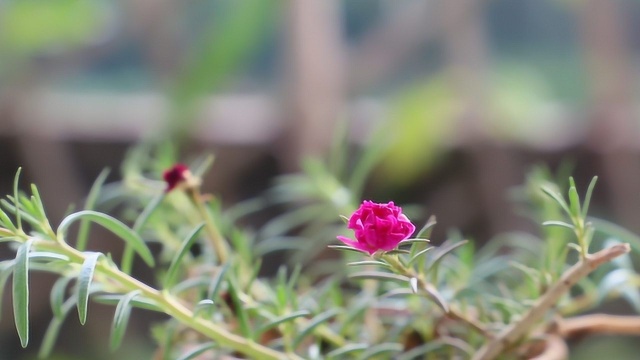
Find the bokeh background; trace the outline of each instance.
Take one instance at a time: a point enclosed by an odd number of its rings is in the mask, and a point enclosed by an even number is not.
[[[94,178],[104,167],[118,168],[130,146],[151,139],[170,139],[183,154],[215,152],[215,168],[206,179],[206,189],[219,194],[226,204],[260,195],[278,175],[299,171],[303,158],[326,156],[337,133],[346,129],[352,147],[381,146],[380,162],[367,184],[367,193],[373,198],[421,205],[438,217],[440,235],[453,226],[480,242],[507,231],[533,231],[536,226],[515,211],[509,196],[534,164],[543,164],[553,170],[570,168],[582,190],[594,174],[600,177],[594,200],[595,213],[640,233],[640,172],[638,94],[640,63],[640,2],[631,0],[292,0],[192,1],[160,0],[0,0],[0,191],[8,194],[16,168],[23,165],[25,180],[38,184],[53,222],[60,221],[71,203],[81,203]],[[72,317],[65,324],[59,347],[59,359],[151,359],[153,348],[147,326],[162,317],[135,312],[126,345],[115,354],[108,354],[108,332],[112,309],[93,305],[87,327],[80,327]],[[47,298],[53,277],[37,274],[32,291],[32,349],[20,350],[12,319],[9,293],[4,290],[0,326],[0,359],[31,359],[51,315]],[[635,339],[597,337],[575,345],[574,358],[629,358]],[[622,301],[606,310],[618,313],[631,311]],[[383,126],[384,137],[373,135]],[[11,253],[3,248],[1,253],[6,259]]]

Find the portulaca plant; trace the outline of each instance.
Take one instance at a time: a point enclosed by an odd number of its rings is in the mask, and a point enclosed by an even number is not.
[[[156,359],[472,359],[476,360],[529,358],[558,359],[568,358],[567,341],[587,332],[638,333],[637,318],[600,314],[582,315],[611,298],[622,297],[638,308],[636,274],[627,254],[639,242],[636,236],[610,223],[587,216],[595,178],[581,198],[572,179],[564,192],[550,180],[545,170],[534,171],[519,192],[528,199],[530,214],[541,223],[540,235],[506,234],[480,248],[454,234],[451,239],[430,239],[436,218],[432,216],[419,229],[395,202],[360,201],[358,191],[343,184],[358,184],[327,170],[321,163],[310,163],[304,173],[282,179],[265,198],[292,209],[259,229],[236,226],[239,219],[266,204],[263,199],[224,208],[215,197],[201,193],[201,178],[208,166],[207,161],[173,165],[166,159],[155,160],[134,154],[125,163],[122,183],[104,187],[105,174],[100,175],[88,196],[84,208],[65,217],[58,225],[50,223],[36,185],[32,185],[29,193],[20,191],[19,170],[16,176],[13,193],[0,202],[0,240],[15,245],[16,257],[0,262],[0,289],[11,292],[15,325],[23,347],[29,345],[29,280],[31,271],[47,271],[60,275],[50,292],[53,318],[42,343],[40,358],[47,358],[52,352],[60,326],[72,312],[82,325],[90,319],[90,301],[115,305],[110,338],[111,351],[121,346],[132,308],[163,313],[170,317],[163,326],[152,329],[158,344]],[[121,258],[92,250],[90,224],[103,226],[126,243]],[[290,262],[283,262],[274,276],[261,276],[262,260],[274,252],[285,252]],[[156,272],[155,282],[143,283],[131,272],[133,261],[141,261]],[[115,204],[126,204],[124,213],[109,214],[96,208],[115,209]],[[147,245],[151,240],[160,243],[161,250],[154,254]],[[77,237],[69,235],[77,223]],[[11,289],[4,286],[12,278]]]

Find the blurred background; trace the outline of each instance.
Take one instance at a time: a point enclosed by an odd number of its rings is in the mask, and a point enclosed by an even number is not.
[[[95,177],[105,166],[117,170],[130,146],[151,139],[170,139],[182,154],[215,152],[215,169],[206,177],[206,187],[229,204],[256,196],[266,190],[277,175],[299,172],[303,158],[327,156],[337,133],[346,133],[349,146],[357,148],[367,145],[381,148],[378,162],[364,192],[378,201],[419,204],[438,217],[441,234],[453,226],[481,242],[506,231],[532,231],[536,226],[516,212],[508,196],[512,188],[523,183],[532,164],[545,164],[554,170],[569,165],[582,192],[594,174],[600,177],[594,197],[594,213],[640,233],[640,171],[638,97],[640,2],[631,0],[489,0],[292,0],[288,1],[66,0],[0,0],[0,193],[9,193],[16,169],[22,165],[26,181],[38,184],[53,223],[61,220],[71,203],[81,203]],[[87,327],[81,328],[74,319],[66,321],[59,347],[59,359],[150,359],[153,349],[147,327],[162,317],[134,312],[127,345],[114,355],[107,352],[111,308],[94,305]],[[32,358],[51,315],[48,304],[50,276],[38,274],[31,299],[33,347],[20,351],[12,320],[9,292],[5,291],[0,324],[0,359]],[[577,345],[575,359],[602,351],[612,358],[632,344],[629,339],[600,337]],[[610,311],[629,311],[622,304]]]

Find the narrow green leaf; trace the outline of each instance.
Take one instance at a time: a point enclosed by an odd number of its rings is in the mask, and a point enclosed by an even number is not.
[[[570,177],[570,181],[571,185],[568,192],[569,202],[571,213],[573,217],[577,218],[581,216],[582,212],[580,207],[581,207],[579,196],[577,190],[575,186],[575,183],[572,177]]]
[[[391,273],[375,271],[364,271],[360,272],[357,272],[349,275],[349,278],[354,279],[365,279],[388,280],[395,281],[403,283],[408,283],[410,279],[405,276]]]
[[[429,267],[428,272],[432,271],[437,272],[437,268],[444,257],[458,248],[468,243],[468,240],[461,241],[446,245],[438,248],[434,254],[433,259],[431,259],[431,263]]]
[[[31,199],[31,203],[34,210],[33,214],[36,214],[38,219],[43,223],[48,224],[48,220],[46,214],[42,200],[38,190],[35,184],[31,184],[31,188],[32,194]]]
[[[546,185],[541,186],[542,191],[556,201],[557,204],[565,211],[567,215],[571,216],[572,212],[569,208],[569,207],[564,198],[557,192],[553,189]]]
[[[68,256],[56,253],[43,251],[34,251],[29,254],[29,259],[36,262],[41,261],[51,262],[60,261],[65,262],[69,262]]]
[[[147,310],[159,312],[163,312],[162,308],[158,304],[152,300],[145,298],[141,296],[138,296],[130,301],[129,304],[134,307]],[[116,305],[122,300],[123,296],[121,295],[107,295],[103,294],[92,297],[92,300],[98,303],[109,305]]]
[[[54,316],[59,318],[63,316],[64,312],[63,309],[64,299],[66,294],[66,290],[68,283],[74,278],[70,277],[60,277],[54,284],[51,291],[50,296],[50,300],[52,311]]]
[[[22,230],[21,211],[20,212],[19,196],[18,187],[19,183],[19,179],[22,169],[20,166],[17,171],[14,179],[13,188],[13,193],[15,209],[16,224],[18,229]]]
[[[387,267],[391,266],[388,263],[380,261],[374,260],[367,260],[365,261],[361,261],[351,262],[347,263],[347,266],[382,266]]]
[[[133,226],[133,230],[138,233],[140,233],[146,224],[153,213],[159,206],[162,202],[166,194],[163,192],[152,199],[145,207],[141,213],[136,220]]]
[[[345,355],[355,352],[359,351],[363,351],[369,348],[371,346],[368,344],[349,344],[332,351],[327,354],[327,359],[343,359]]]
[[[13,204],[4,199],[1,199],[0,202],[4,207],[15,215],[16,215],[16,221],[18,218],[18,213],[20,214],[20,218],[26,221],[30,224],[39,229],[41,228],[40,221],[28,213],[24,211],[24,209],[17,207]],[[17,229],[22,229],[21,222]]]
[[[410,239],[402,240],[399,244],[399,246],[406,245],[411,245],[415,243],[429,244],[430,242],[430,240],[425,238],[408,238]]]
[[[196,347],[187,352],[178,358],[177,360],[191,360],[204,353],[215,348],[216,348],[216,344],[212,342],[208,342],[208,343],[203,344]]]
[[[214,308],[215,304],[213,300],[209,299],[206,299],[199,301],[194,308],[193,313],[194,317],[198,315],[202,312],[206,310],[210,310],[210,309]]]
[[[38,354],[38,358],[43,359],[49,359],[58,336],[61,327],[68,314],[75,305],[76,298],[72,297],[66,300],[61,308],[61,316],[54,316],[49,324],[46,331]]]
[[[270,321],[260,326],[256,332],[259,335],[274,327],[286,322],[292,321],[298,318],[303,317],[309,316],[311,313],[307,310],[302,310],[294,312],[284,315]]]
[[[467,343],[459,339],[448,337],[443,337],[441,338],[432,340],[425,344],[421,345],[395,357],[395,360],[406,360],[421,359],[430,354],[432,354],[439,358],[438,355],[445,355],[442,353],[437,353],[437,351],[446,347],[451,347],[465,354],[465,358],[471,358],[475,350]],[[450,353],[449,358],[454,356]]]
[[[84,325],[86,321],[88,303],[90,291],[90,286],[93,279],[93,276],[99,257],[104,254],[98,253],[89,253],[85,258],[78,276],[77,291],[76,290],[77,298],[77,306],[80,323]]]
[[[63,219],[58,228],[58,237],[63,238],[70,225],[74,222],[83,219],[87,219],[96,223],[104,227],[114,233],[132,247],[150,267],[154,267],[154,261],[153,256],[146,244],[139,235],[123,223],[120,221],[108,215],[90,210],[85,210],[68,215],[65,219]]]
[[[397,288],[389,291],[381,295],[380,298],[385,298],[397,296],[402,296],[415,295],[416,293],[413,289],[401,288]]]
[[[112,323],[110,337],[110,350],[113,351],[117,350],[120,346],[128,324],[131,310],[130,302],[137,296],[141,294],[141,290],[135,290],[122,297],[117,306],[114,314],[114,318]]]
[[[28,345],[29,337],[29,312],[28,308],[29,302],[29,265],[28,256],[32,245],[33,239],[29,239],[18,248],[13,269],[13,305],[15,325],[23,348]]]
[[[339,215],[340,219],[346,224],[348,224],[349,220],[349,218],[343,215]]]
[[[423,255],[430,251],[437,248],[433,247],[428,247],[426,248],[421,250],[416,253],[409,261],[407,265],[410,266]]]
[[[2,301],[4,297],[3,295],[4,293],[4,289],[10,275],[12,275],[15,262],[15,261],[11,260],[10,261],[6,261],[2,262],[2,266],[0,270],[0,309],[2,309]],[[0,310],[0,314],[2,313]]]
[[[1,209],[0,210],[0,224],[1,224],[13,233],[17,233],[17,229],[11,220],[5,212]]]
[[[103,186],[106,179],[109,173],[109,168],[102,170],[94,182],[85,201],[84,210],[93,210],[97,201],[100,191]],[[86,249],[90,227],[90,223],[89,219],[85,218],[80,221],[80,222],[76,244],[76,249],[80,251],[84,251]]]
[[[402,344],[396,343],[383,343],[381,344],[373,345],[361,354],[357,359],[360,360],[366,360],[374,358],[383,354],[387,354],[384,358],[392,358],[391,354],[387,353],[397,353],[402,352],[403,348],[404,348]]]
[[[315,316],[296,336],[293,343],[293,349],[297,348],[302,341],[317,327],[322,324],[326,322],[333,317],[339,314],[340,311],[336,308],[332,308]]]
[[[598,179],[598,177],[594,176],[590,183],[588,187],[582,207],[582,218],[586,218],[587,216],[593,192]]]
[[[430,298],[434,301],[434,303],[440,307],[444,313],[449,313],[449,307],[448,305],[440,293],[434,286],[430,284],[426,284],[425,288],[424,289],[427,293]]]
[[[154,197],[145,207],[134,223],[132,230],[140,235],[144,227],[153,213],[159,206],[162,202],[166,195],[163,191],[162,193]],[[131,244],[127,243],[123,252],[121,264],[121,268],[123,272],[130,274],[133,264],[134,256],[134,249]]]
[[[254,334],[253,329],[249,321],[247,310],[245,306],[242,302],[238,293],[238,289],[234,286],[239,282],[234,279],[230,279],[227,281],[228,287],[228,291],[234,305],[233,310],[236,316],[239,321],[240,327],[240,331],[245,338],[250,339],[254,339]]]
[[[355,252],[367,255],[369,254],[365,252],[346,245],[328,245],[327,247],[329,248],[338,250]]]
[[[554,226],[567,228],[572,230],[576,230],[575,229],[574,225],[561,221],[546,221],[541,224],[544,226]]]
[[[218,272],[213,279],[210,284],[209,288],[207,292],[207,296],[209,299],[213,299],[217,298],[222,283],[225,278],[226,273],[230,266],[230,262],[228,262],[221,268],[220,268]]]
[[[429,217],[429,218],[425,225],[422,227],[415,237],[418,238],[430,238],[431,233],[434,227],[437,224],[436,217],[433,215]]]
[[[175,277],[184,257],[197,239],[199,233],[203,228],[205,224],[203,223],[192,230],[182,242],[182,244],[180,248],[172,260],[165,276],[164,283],[164,287],[167,289],[174,285]]]
[[[208,170],[210,169],[214,162],[215,158],[216,157],[212,154],[206,154],[206,156],[204,156],[204,159],[200,158],[198,162],[190,167],[193,174],[198,177],[203,177]]]

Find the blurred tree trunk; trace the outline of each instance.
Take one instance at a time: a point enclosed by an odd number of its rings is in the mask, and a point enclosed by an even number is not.
[[[344,114],[345,108],[344,51],[341,34],[340,6],[338,0],[292,0],[288,2],[287,14],[288,58],[286,63],[288,79],[286,111],[287,127],[280,151],[286,171],[292,171],[299,168],[300,160],[308,156],[319,156],[326,153],[330,146],[335,124]]]
[[[600,154],[601,165],[604,171],[614,213],[620,224],[636,232],[640,231],[640,225],[637,220],[637,215],[640,211],[640,194],[637,190],[637,180],[640,176],[640,165],[635,151],[638,131],[636,124],[633,97],[633,70],[626,26],[627,22],[621,1],[616,0],[610,1],[588,0],[579,3],[579,12],[587,71],[590,77],[591,116],[590,137],[592,147]]]
[[[483,14],[485,3],[474,0],[450,0],[442,2],[444,21],[444,37],[450,75],[461,106],[458,127],[459,141],[463,143],[473,164],[473,171],[476,175],[474,182],[481,207],[487,209],[483,222],[489,223],[489,234],[522,228],[523,221],[513,213],[505,195],[507,189],[521,183],[522,164],[505,146],[501,146],[491,139],[488,119],[491,101],[489,81],[488,51]]]

